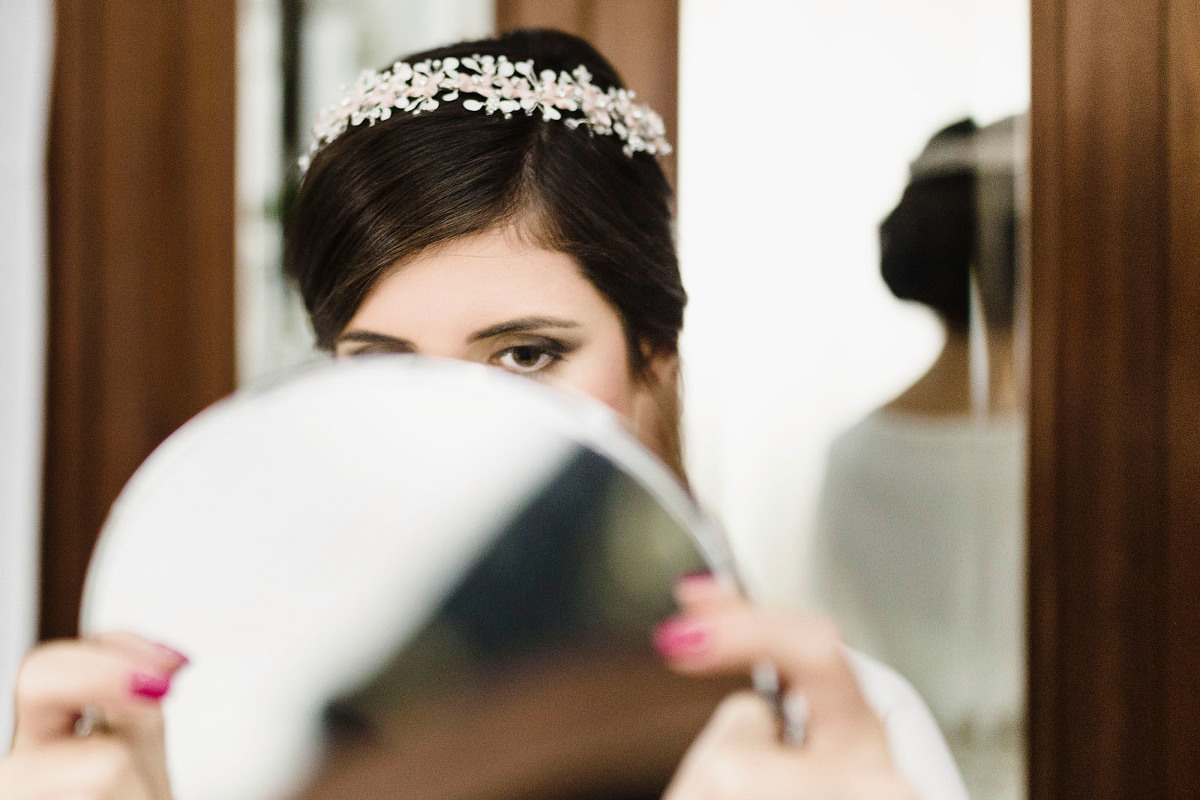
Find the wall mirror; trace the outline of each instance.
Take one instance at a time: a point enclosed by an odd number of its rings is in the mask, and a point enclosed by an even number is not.
[[[1029,7],[1015,0],[826,3],[690,0],[681,5],[679,217],[682,260],[692,300],[684,350],[694,483],[729,526],[752,584],[777,601],[819,605],[835,615],[849,641],[900,670],[930,702],[975,798],[1024,797],[1024,444],[1021,225],[1029,77]]]

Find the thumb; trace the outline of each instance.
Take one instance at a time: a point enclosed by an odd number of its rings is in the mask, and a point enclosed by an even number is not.
[[[778,724],[770,707],[761,697],[749,692],[741,692],[725,699],[689,749],[664,795],[662,800],[690,800],[703,797],[764,797],[758,783],[779,758]]]
[[[779,745],[778,721],[768,703],[760,696],[751,692],[738,692],[728,697],[721,703],[700,735],[693,744],[688,757],[695,752],[731,748],[757,749]]]

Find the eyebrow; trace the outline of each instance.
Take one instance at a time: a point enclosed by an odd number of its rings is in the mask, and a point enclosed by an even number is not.
[[[525,317],[494,325],[476,332],[469,337],[469,341],[475,342],[494,337],[507,334],[528,332],[548,328],[570,329],[579,327],[579,323],[568,320],[546,317]]]
[[[471,334],[468,341],[475,342],[507,334],[528,332],[548,328],[572,329],[579,327],[579,323],[564,319],[548,317],[525,317],[490,326]],[[416,345],[409,340],[371,331],[355,330],[340,335],[335,344],[348,343],[379,344],[414,352],[418,351]]]
[[[413,342],[405,339],[374,332],[357,330],[348,332],[338,337],[336,344],[347,342],[370,344],[382,344],[415,352],[417,348]]]

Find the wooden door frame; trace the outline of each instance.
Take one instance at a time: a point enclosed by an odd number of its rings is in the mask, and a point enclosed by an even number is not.
[[[179,0],[169,3],[131,3],[120,0],[57,0],[56,45],[48,154],[48,336],[40,627],[42,638],[75,634],[80,594],[91,551],[108,509],[133,471],[157,444],[192,415],[234,389],[234,217],[236,0]]]
[[[1033,0],[1033,99],[1031,111],[1031,364],[1029,548],[1030,774],[1032,800],[1200,796],[1200,682],[1194,677],[1200,666],[1200,291],[1200,6],[1192,0]]]

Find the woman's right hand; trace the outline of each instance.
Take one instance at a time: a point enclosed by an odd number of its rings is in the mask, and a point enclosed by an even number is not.
[[[759,695],[748,693],[734,694],[721,705],[683,760],[663,800],[820,800],[861,798],[872,800],[913,800],[918,796],[892,761],[886,729],[865,698],[836,629],[824,618],[774,612],[755,607],[728,586],[710,577],[686,579],[675,591],[684,614],[660,626],[656,643],[672,668],[684,674],[701,675],[751,671],[757,664],[773,664],[787,694],[806,709],[803,742],[784,743],[774,709]]]
[[[177,671],[187,663],[186,657],[175,651],[129,633],[110,633],[82,640],[55,641],[39,646],[26,657],[18,675],[15,700],[16,722],[11,753],[0,762],[0,796],[6,800],[80,799],[111,800],[170,800],[170,791],[166,768],[161,701]],[[79,735],[75,728],[85,714],[100,722],[88,735]]]

